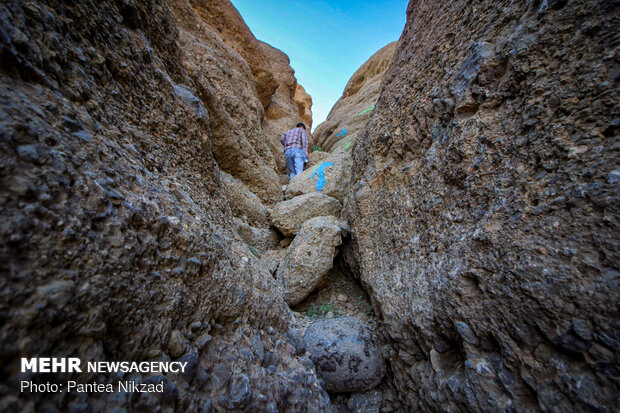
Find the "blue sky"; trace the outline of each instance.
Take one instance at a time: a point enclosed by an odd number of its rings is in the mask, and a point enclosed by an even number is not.
[[[319,125],[327,116],[331,108],[341,95],[352,74],[373,54],[387,44],[398,39],[405,25],[407,0],[385,0],[369,1],[339,0],[335,1],[313,0],[231,0],[256,37],[285,52],[289,57],[298,81],[313,98],[313,128]]]

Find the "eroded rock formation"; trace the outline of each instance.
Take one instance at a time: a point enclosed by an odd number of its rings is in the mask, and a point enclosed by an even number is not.
[[[300,120],[311,127],[311,99],[297,82],[286,54],[256,39],[229,1],[185,0],[47,2],[9,0],[0,5],[0,303],[1,411],[331,411],[335,409],[398,411],[614,411],[618,403],[619,348],[618,165],[618,2],[600,1],[437,2],[411,1],[401,41],[384,47],[356,72],[339,101],[313,138],[329,152],[310,154],[311,168],[291,181],[283,194],[280,134]],[[20,372],[19,357],[72,356],[84,360],[187,361],[185,374],[127,374],[123,379],[165,384],[162,394],[17,393],[21,380],[113,382],[120,377],[94,374],[41,376]],[[362,282],[345,294],[331,288],[353,279],[342,270],[348,270]],[[311,328],[314,300],[329,304],[317,310],[324,322]],[[338,308],[366,323],[339,319]],[[325,391],[366,393],[329,395]]]
[[[407,23],[386,78],[377,106],[355,149],[353,180],[345,207],[352,227],[352,239],[345,247],[346,260],[364,284],[381,313],[393,349],[389,360],[402,401],[413,411],[614,411],[618,405],[619,296],[618,131],[618,3],[607,1],[522,1],[509,4],[487,0],[476,3],[411,1],[407,13]]]
[[[0,411],[137,411],[308,410],[326,410],[330,401],[320,386],[309,358],[288,353],[286,343],[291,314],[272,275],[262,267],[234,230],[233,214],[223,188],[236,188],[230,199],[244,200],[232,209],[254,226],[269,226],[261,202],[247,187],[266,202],[282,199],[275,163],[261,126],[265,110],[274,95],[279,81],[260,60],[260,44],[248,56],[234,49],[236,39],[218,32],[203,13],[231,6],[228,2],[200,2],[170,1],[122,2],[85,0],[77,3],[7,1],[0,5],[0,203],[2,210],[0,253],[2,327],[0,333],[2,368]],[[72,356],[84,360],[187,360],[187,374],[148,377],[139,374],[125,375],[125,379],[166,383],[164,394],[19,393],[19,380],[64,381],[73,375],[19,375],[19,357]],[[120,377],[83,373],[77,380],[108,382]],[[244,33],[243,23],[226,23],[226,28]],[[235,177],[221,175],[220,167]]]

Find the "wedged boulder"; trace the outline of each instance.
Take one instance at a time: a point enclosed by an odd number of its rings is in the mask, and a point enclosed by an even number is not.
[[[338,216],[342,207],[341,202],[336,199],[326,195],[316,192],[301,195],[279,203],[274,207],[271,213],[273,223],[285,236],[293,235],[298,233],[303,223],[314,217],[321,216]]]
[[[299,233],[294,239],[281,262],[276,277],[279,281],[284,291],[284,300],[290,305],[296,305],[309,295],[321,282],[324,277],[332,267],[337,248],[341,243],[341,231],[337,217],[332,216],[321,216],[310,219],[303,224]]]
[[[239,180],[224,172],[220,172],[220,178],[224,193],[229,202],[233,215],[249,225],[257,227],[266,228],[270,227],[269,213],[259,198],[253,193]]]
[[[324,387],[327,391],[340,392],[360,392],[369,390],[379,384],[385,373],[385,365],[380,350],[374,341],[369,327],[361,321],[352,317],[341,317],[343,318],[327,319],[313,323],[307,330],[304,337],[307,349],[310,353],[317,372],[324,381]]]
[[[256,251],[251,249],[254,254],[261,254],[269,250],[274,249],[279,245],[280,239],[276,231],[272,229],[260,228],[251,226],[235,218],[234,220],[236,229],[238,233],[246,244],[254,248]]]
[[[304,194],[320,192],[321,193],[337,199],[342,202],[346,194],[346,188],[350,180],[353,163],[349,151],[340,150],[331,154],[321,162],[305,171],[301,174],[294,177],[290,182],[285,192],[285,198],[291,198]],[[324,183],[323,187],[319,184],[320,191],[318,191],[317,184],[323,177]]]

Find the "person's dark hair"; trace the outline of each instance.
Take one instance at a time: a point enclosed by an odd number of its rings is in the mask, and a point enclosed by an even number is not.
[[[302,128],[306,129],[306,127],[304,123],[299,123],[295,126],[298,127],[304,127]]]

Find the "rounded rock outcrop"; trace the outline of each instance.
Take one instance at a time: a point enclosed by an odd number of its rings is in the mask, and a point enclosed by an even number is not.
[[[352,317],[344,317],[340,318],[321,320],[311,325],[306,332],[304,338],[307,349],[310,353],[317,372],[324,381],[324,387],[327,391],[340,392],[357,392],[369,390],[379,384],[385,373],[385,366],[380,350],[374,341],[369,327],[361,321]]]

